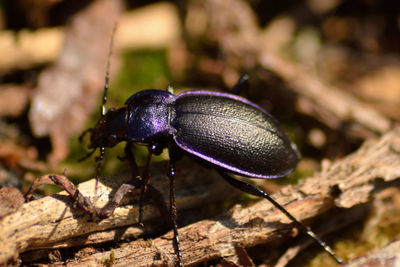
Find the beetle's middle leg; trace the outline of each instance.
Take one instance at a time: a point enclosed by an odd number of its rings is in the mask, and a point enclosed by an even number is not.
[[[133,153],[132,152],[132,142],[128,142],[125,147],[125,155],[130,167],[132,176],[129,184],[135,185],[131,190],[137,189],[141,190],[139,198],[139,210],[138,223],[142,225],[143,216],[143,212],[144,200],[145,196],[149,196],[155,203],[161,215],[164,217],[168,216],[168,209],[164,200],[164,198],[160,191],[154,187],[149,183],[150,178],[150,174],[149,169],[151,160],[153,153],[150,149],[145,166],[142,175],[142,177],[138,176],[139,170]],[[119,206],[119,201],[118,203],[114,209]],[[120,188],[125,185],[124,183]],[[118,193],[119,188],[116,192]]]
[[[182,266],[182,254],[181,252],[179,239],[177,223],[177,211],[175,197],[175,187],[174,183],[175,173],[175,167],[176,155],[173,148],[170,148],[169,151],[169,159],[170,157],[168,173],[167,174],[170,181],[170,201],[169,205],[170,217],[173,230],[174,234],[174,242],[173,242],[176,255],[177,255],[177,261],[176,266]]]

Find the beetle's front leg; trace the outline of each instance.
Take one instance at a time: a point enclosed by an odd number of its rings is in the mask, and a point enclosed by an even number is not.
[[[132,175],[132,179],[127,183],[120,185],[113,197],[108,202],[102,209],[96,208],[96,214],[97,218],[101,220],[109,217],[113,214],[115,210],[120,204],[125,195],[130,192],[141,187],[142,182],[137,175],[138,173],[138,168],[133,154],[131,149],[132,147],[132,142],[127,142],[124,151],[130,167]]]
[[[68,193],[74,202],[78,207],[82,209],[90,215],[92,219],[98,218],[98,211],[88,197],[83,196],[75,185],[64,175],[51,174],[49,175],[45,175],[35,179],[33,183],[24,197],[28,200],[30,199],[33,192],[38,186],[47,184],[52,185],[56,185],[60,187]]]
[[[129,182],[121,185],[119,187],[114,195],[103,208],[99,209],[97,207],[97,217],[101,220],[109,217],[113,214],[115,210],[120,204],[125,195],[133,190],[141,188],[142,182],[138,173],[138,169],[136,161],[134,156],[132,152],[132,142],[127,142],[124,149],[125,155],[131,170],[132,178]]]
[[[132,152],[132,142],[128,142],[125,147],[125,155],[131,170],[131,180],[127,183],[121,185],[117,190],[113,197],[103,208],[98,211],[98,216],[102,219],[106,218],[112,215],[114,211],[119,205],[125,195],[130,192],[136,189],[142,189],[141,193],[139,205],[139,218],[138,220],[140,224],[142,223],[143,211],[143,201],[145,195],[150,195],[152,199],[156,202],[158,208],[163,215],[167,214],[167,208],[164,201],[161,193],[155,188],[148,183],[149,177],[149,170],[148,170],[151,158],[151,154],[149,154],[147,163],[144,170],[143,177],[138,176],[139,170],[133,153]]]
[[[64,175],[59,175],[53,174],[51,175],[45,175],[40,177],[35,180],[31,186],[26,194],[26,199],[29,200],[33,191],[39,186],[47,184],[52,185],[57,185],[68,193],[75,204],[80,208],[90,215],[91,219],[95,221],[101,220],[110,217],[114,211],[119,205],[124,196],[129,192],[135,189],[140,187],[139,184],[122,184],[117,190],[114,196],[103,208],[99,208],[94,205],[90,198],[83,196],[76,186]]]
[[[89,198],[82,195],[75,185],[64,175],[45,175],[36,179],[31,186],[26,195],[26,199],[30,198],[32,193],[38,186],[48,184],[53,185],[57,185],[68,193],[73,201],[80,208],[89,214],[92,220],[101,220],[110,217],[114,211],[120,204],[123,198],[128,192],[141,187],[141,180],[137,176],[137,166],[132,153],[130,150],[131,144],[127,142],[125,152],[129,151],[127,155],[132,172],[133,179],[128,183],[122,184],[117,190],[112,199],[102,208],[97,208]],[[156,190],[152,188],[148,191],[152,192]],[[164,210],[166,210],[165,206]]]

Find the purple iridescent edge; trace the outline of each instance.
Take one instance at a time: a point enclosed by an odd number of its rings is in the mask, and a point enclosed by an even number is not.
[[[262,175],[249,172],[242,170],[226,164],[222,162],[218,161],[211,157],[203,154],[197,151],[191,149],[187,147],[178,140],[175,135],[173,137],[177,145],[182,149],[217,166],[221,167],[236,174],[249,177],[256,178],[260,178],[271,179],[283,177],[290,173],[296,168],[297,164],[291,168],[281,174],[275,175]],[[202,95],[219,96],[228,98],[243,102],[254,107],[263,113],[273,121],[276,125],[279,128],[276,120],[268,113],[260,107],[246,99],[239,96],[226,93],[215,92],[207,91],[188,91],[177,95],[177,99],[185,95]],[[290,144],[294,152],[300,161],[301,157],[296,145],[287,138],[285,138]]]

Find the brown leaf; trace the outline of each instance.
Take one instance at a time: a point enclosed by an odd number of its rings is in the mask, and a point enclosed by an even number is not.
[[[89,114],[94,108],[100,94],[103,90],[107,59],[113,26],[117,21],[122,8],[120,1],[101,0],[93,2],[74,17],[66,30],[64,48],[57,62],[51,67],[43,72],[40,76],[37,87],[33,95],[31,108],[29,116],[32,129],[36,136],[50,135],[53,146],[53,150],[49,159],[53,162],[57,162],[65,157],[68,152],[67,141],[69,137],[78,133],[82,128]]]

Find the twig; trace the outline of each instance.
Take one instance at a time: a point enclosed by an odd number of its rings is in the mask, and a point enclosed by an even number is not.
[[[137,9],[134,11],[126,12],[119,21],[119,29],[116,38],[118,48],[126,49],[155,48],[164,48],[180,37],[180,24],[176,8],[172,5],[167,3],[159,3],[143,8]],[[0,31],[0,46],[2,53],[0,60],[0,73],[20,68],[26,69],[39,64],[53,62],[59,55],[61,51],[65,37],[65,30],[61,27],[44,29],[33,32],[26,30],[22,30],[18,32],[8,31]]]
[[[145,229],[137,225],[138,213],[138,195],[136,191],[124,200],[123,205],[116,209],[112,216],[99,222],[90,222],[90,217],[81,210],[75,207],[69,196],[65,192],[26,203],[14,213],[0,219],[0,265],[18,256],[18,253],[30,250],[48,248],[55,248],[86,245],[101,242],[114,241],[141,236],[144,231],[151,232],[158,230],[153,228],[167,225],[163,218],[159,219],[159,211],[156,207],[147,203],[144,208]],[[177,207],[181,211],[189,207],[193,208],[200,205],[204,205],[237,195],[238,191],[225,189],[226,183],[221,179],[216,178],[216,174],[210,170],[206,170],[184,158],[179,164],[195,165],[187,169],[178,170],[179,179],[177,181]],[[125,175],[113,176],[100,179],[97,206],[102,207],[107,203],[109,198],[121,184],[129,180],[130,174]],[[165,175],[165,165],[155,164],[159,168],[151,170],[152,176],[152,185],[158,188],[168,200],[168,180]],[[84,197],[93,198],[95,180],[93,179],[77,186]],[[193,184],[189,191],[186,187],[187,183]],[[44,179],[53,175],[48,175],[41,179]],[[154,218],[158,219],[152,222]]]
[[[318,119],[333,129],[340,129],[347,125],[349,132],[354,136],[364,137],[371,136],[375,133],[383,134],[392,126],[390,120],[376,110],[340,89],[328,84],[311,73],[303,70],[294,63],[277,54],[264,53],[259,57],[259,61],[262,66],[274,72],[288,84],[291,90],[294,90],[299,96],[298,107],[302,112]]]

